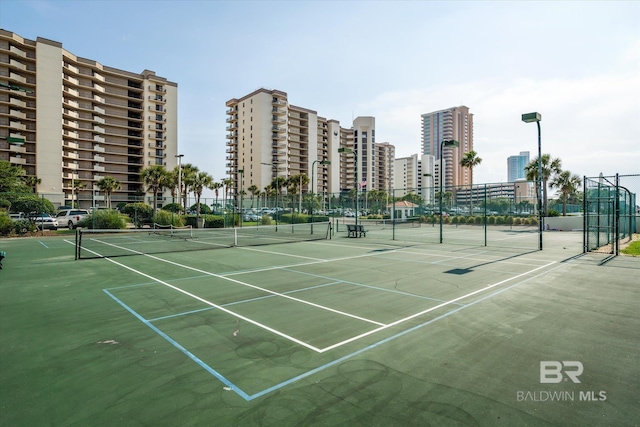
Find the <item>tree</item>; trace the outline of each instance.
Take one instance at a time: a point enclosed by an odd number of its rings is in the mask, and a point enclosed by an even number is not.
[[[71,202],[72,207],[79,207],[79,190],[86,188],[86,184],[80,180],[76,179],[74,179],[72,183],[73,194],[74,192],[75,194],[75,198],[76,202],[74,206],[74,204],[73,196]]]
[[[550,182],[550,187],[558,189],[560,191],[563,208],[562,212],[563,216],[566,216],[566,209],[567,201],[568,197],[569,197],[577,192],[578,188],[580,188],[581,180],[579,176],[568,171],[561,171],[552,178]]]
[[[107,197],[107,206],[110,210],[111,206],[111,194],[115,191],[119,190],[122,187],[119,181],[110,176],[105,176],[105,177],[96,182],[96,186],[106,193]]]
[[[551,159],[551,154],[543,154],[541,158],[542,167],[543,199],[543,211],[545,216],[548,216],[547,201],[547,182],[552,176],[561,172],[561,161],[559,158]],[[538,159],[536,156],[529,164],[525,166],[525,175],[527,180],[537,182],[538,176]],[[539,198],[538,194],[539,190],[537,184],[536,186],[536,194]]]
[[[251,185],[247,190],[251,193],[251,208],[255,207],[254,206],[254,197],[258,195],[259,195],[260,191],[258,187],[254,184],[255,185]]]
[[[193,182],[195,176],[199,170],[197,167],[189,163],[182,165],[181,169],[182,171],[182,189],[183,205],[186,212],[187,209],[187,204],[188,194],[192,186]]]
[[[194,176],[191,183],[191,187],[196,197],[196,224],[198,223],[200,214],[200,200],[204,188],[212,189],[213,183],[213,179],[208,173],[204,172],[197,172]]]
[[[211,188],[212,189],[214,190],[215,194],[215,207],[217,207],[218,207],[218,203],[219,191],[222,187],[222,183],[218,182],[213,182]],[[214,207],[214,212],[215,210],[215,208]]]
[[[227,208],[227,204],[230,197],[231,191],[234,185],[234,181],[230,178],[227,178],[222,180],[222,184],[224,187],[224,197],[225,195],[224,205],[225,209]]]
[[[309,181],[309,177],[305,174],[297,174],[289,177],[286,181],[286,185],[288,190],[292,195],[298,194],[300,195],[299,200],[299,207],[298,211],[301,212],[302,200],[302,188],[308,187]]]
[[[34,193],[37,191],[37,186],[43,181],[35,175],[31,175],[27,176],[25,175],[22,177],[24,182],[27,186],[31,187]]]
[[[180,204],[180,197],[182,193],[182,190],[178,188],[178,184],[179,179],[178,178],[181,172],[180,168],[176,166],[170,173],[169,171],[169,176],[167,180],[166,187],[169,188],[172,199],[172,203],[176,203]],[[180,185],[182,188],[182,181],[180,176]]]
[[[153,212],[155,212],[157,205],[157,199],[158,191],[166,185],[168,175],[166,169],[161,165],[153,165],[146,168],[141,171],[141,176],[145,185],[146,185],[149,191],[153,192]]]
[[[23,179],[25,172],[21,167],[11,165],[10,162],[4,160],[0,160],[0,193],[30,193],[28,185],[26,185]]]
[[[469,184],[471,189],[469,198],[470,204],[469,209],[469,213],[473,216],[473,193],[472,189],[473,185],[472,174],[473,168],[482,163],[482,159],[476,155],[478,154],[472,150],[465,153],[463,157],[460,161],[460,166],[468,168],[469,172]]]

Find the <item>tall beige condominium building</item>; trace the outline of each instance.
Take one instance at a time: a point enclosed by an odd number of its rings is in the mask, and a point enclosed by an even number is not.
[[[450,140],[455,140],[461,143],[459,147],[449,147],[444,149],[442,154],[444,171],[443,187],[448,188],[452,186],[469,185],[473,183],[472,171],[460,166],[460,161],[466,152],[473,150],[473,115],[466,106],[460,106],[421,115],[421,129],[422,139],[421,148],[422,154],[435,156],[436,167],[439,167],[441,141]],[[435,185],[440,186],[439,172],[435,172]]]
[[[395,146],[387,142],[375,143],[374,146],[375,153],[373,169],[375,173],[375,181],[376,187],[372,189],[383,190],[388,192],[393,189],[395,172]]]
[[[357,118],[352,129],[344,129],[337,120],[321,117],[313,110],[289,104],[286,92],[261,88],[241,98],[234,98],[226,102],[227,112],[227,173],[234,182],[236,194],[255,185],[261,191],[270,184],[276,176],[286,178],[300,174],[309,176],[309,183],[301,192],[313,191],[318,194],[336,193],[354,188],[356,183],[355,153],[358,153],[358,182],[369,180],[373,183],[377,181],[372,168],[375,160],[375,151],[373,147],[373,118]],[[355,134],[360,135],[359,143],[363,150],[358,151]],[[338,148],[349,148],[351,153],[339,153]],[[331,164],[322,164],[326,160]]]
[[[34,42],[8,31],[0,30],[0,83],[21,87],[31,92],[0,88],[0,159],[22,166],[28,175],[36,176],[42,181],[37,187],[38,193],[44,195],[56,205],[72,204],[72,198],[83,208],[105,204],[95,183],[102,178],[110,176],[119,181],[122,187],[111,195],[112,203],[138,201],[143,194],[149,196],[139,174],[144,168],[153,165],[161,165],[171,170],[177,163],[177,85],[147,70],[139,74],[105,66],[93,60],[78,57],[64,49],[61,43],[38,37]],[[24,145],[8,144],[6,137],[25,139]]]

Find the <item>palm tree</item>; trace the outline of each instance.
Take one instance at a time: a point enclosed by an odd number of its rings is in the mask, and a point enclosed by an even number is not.
[[[292,195],[299,194],[299,207],[298,212],[301,212],[302,200],[302,189],[308,186],[309,182],[309,177],[305,174],[297,174],[289,177],[286,181],[286,185],[289,191]]]
[[[224,194],[225,198],[224,203],[225,211],[227,207],[227,203],[231,193],[231,189],[232,189],[234,185],[234,181],[230,178],[227,178],[222,180],[222,185],[223,185],[225,189]]]
[[[213,185],[213,178],[208,173],[204,172],[197,172],[193,178],[191,183],[191,187],[196,197],[196,225],[199,221],[200,209],[200,201],[202,194],[204,188],[212,189]]]
[[[104,191],[107,196],[107,206],[110,210],[111,206],[111,193],[118,190],[122,187],[119,181],[110,176],[105,176],[105,177],[96,182],[96,186],[102,191]]]
[[[178,199],[177,203],[181,205],[180,201],[181,189],[178,188],[179,181],[178,177],[181,168],[176,167],[169,172],[169,176],[167,180],[166,186],[170,189],[172,199],[172,203],[176,203],[176,198]],[[180,176],[180,186],[182,186],[181,178]]]
[[[254,197],[257,195],[259,195],[260,191],[258,187],[254,184],[255,185],[251,185],[247,190],[251,193],[251,208],[255,207],[254,206]]]
[[[197,167],[189,163],[182,165],[181,169],[182,171],[182,188],[183,206],[186,213],[187,210],[187,204],[188,194],[192,185],[195,176],[199,170]]]
[[[30,175],[28,176],[26,175],[22,177],[25,184],[33,189],[34,192],[38,191],[37,190],[37,185],[41,184],[42,180],[36,176],[34,175]]]
[[[222,187],[222,183],[218,182],[213,182],[211,188],[212,189],[215,191],[215,205],[217,208],[218,204],[219,191]],[[215,212],[215,207],[214,210]]]
[[[153,191],[153,211],[155,217],[155,212],[157,208],[157,201],[158,191],[162,188],[167,184],[167,178],[168,174],[164,166],[160,165],[153,165],[146,168],[141,171],[141,176],[145,185],[148,187],[148,191]]]
[[[549,184],[551,188],[556,188],[560,191],[563,207],[563,216],[566,216],[566,209],[567,201],[568,197],[576,193],[581,183],[581,180],[579,176],[568,171],[562,171],[554,176],[551,180]]]
[[[79,190],[84,189],[86,186],[83,182],[77,179],[74,179],[72,183],[73,190],[75,193],[76,202],[74,206],[74,200],[70,201],[72,202],[72,207],[80,207],[79,206],[79,202],[78,204],[79,196]]]
[[[552,176],[561,173],[561,161],[559,158],[551,159],[551,154],[543,154],[541,158],[542,168],[543,198],[543,211],[545,216],[548,216],[547,201],[547,182]],[[538,176],[538,159],[536,156],[529,164],[525,166],[525,175],[527,180],[537,182]],[[538,194],[539,190],[536,184],[536,194],[539,198]]]
[[[481,158],[477,156],[477,153],[473,150],[464,153],[463,157],[460,161],[460,166],[468,168],[469,172],[470,198],[469,196],[470,206],[470,215],[473,215],[473,193],[472,189],[473,185],[473,181],[472,176],[473,168],[478,165],[482,162]]]

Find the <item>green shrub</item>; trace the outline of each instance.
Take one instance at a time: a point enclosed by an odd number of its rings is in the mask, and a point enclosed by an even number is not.
[[[2,198],[0,198],[0,210],[6,210],[8,211],[11,207],[11,203],[9,200]]]
[[[56,211],[54,206],[49,200],[39,197],[34,194],[30,195],[22,195],[15,198],[11,205],[12,210],[16,212],[23,212],[28,214],[32,212],[43,213],[54,215]]]
[[[201,215],[206,214],[210,214],[213,212],[212,211],[211,207],[205,204],[201,203],[200,204],[200,213]],[[195,212],[196,212],[197,206],[197,204],[193,204],[189,209],[190,211]]]
[[[481,215],[475,217],[475,224],[483,224],[483,216],[479,216]]]
[[[185,225],[185,221],[182,215],[165,210],[161,210],[155,213],[154,223],[165,225],[172,225],[176,227],[181,227]]]
[[[495,216],[488,216],[487,219],[487,224],[495,224],[496,220]]]
[[[518,225],[522,224],[523,219],[525,221],[527,220],[518,217],[514,217],[516,218],[513,218],[513,223],[514,225]]]
[[[184,209],[183,206],[178,203],[172,203],[165,205],[160,209],[163,211],[167,211],[177,213],[184,213]]]
[[[505,219],[505,223],[508,225],[512,225],[514,222],[514,217],[512,216],[506,216]]]
[[[6,212],[0,212],[0,235],[7,236],[10,234],[13,229],[13,222],[9,216]]]
[[[6,212],[0,212],[0,235],[5,236],[23,235],[29,233],[37,231],[37,227],[32,221],[26,220],[13,221]]]
[[[126,228],[126,222],[124,217],[116,210],[107,209],[105,210],[97,210],[92,213],[80,221],[77,226],[81,227],[99,229],[122,229]]]
[[[475,224],[476,222],[475,217],[473,216],[469,216],[466,218],[466,222],[469,224]]]
[[[551,217],[557,217],[561,215],[562,214],[558,211],[554,209],[549,209],[548,212],[548,216]]]
[[[272,219],[268,214],[267,216],[266,214],[261,217],[260,222],[261,225],[271,225],[272,223]]]
[[[203,218],[205,222],[204,226],[206,227],[204,228],[224,228],[225,226],[225,220],[224,216],[216,215],[201,215],[201,218]],[[194,222],[195,224],[195,216],[192,217]]]
[[[149,224],[153,222],[153,208],[145,203],[137,202],[135,203],[126,204],[123,209],[123,212],[128,215],[131,221],[136,228],[142,228],[144,224]]]

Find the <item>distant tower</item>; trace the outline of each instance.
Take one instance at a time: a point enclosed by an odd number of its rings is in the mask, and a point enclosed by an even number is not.
[[[525,173],[525,166],[529,163],[530,159],[530,153],[527,151],[523,152],[518,155],[508,157],[507,161],[508,173],[508,182],[514,182],[517,180],[526,178]]]
[[[434,156],[435,160],[439,161],[440,155],[439,151],[441,142],[445,140],[455,140],[461,143],[459,147],[446,148],[443,153],[444,165],[444,186],[446,187],[472,184],[472,172],[460,166],[460,161],[466,152],[473,150],[473,115],[466,106],[460,106],[421,115],[422,132],[421,154]],[[439,186],[440,176],[436,174],[435,185]]]

